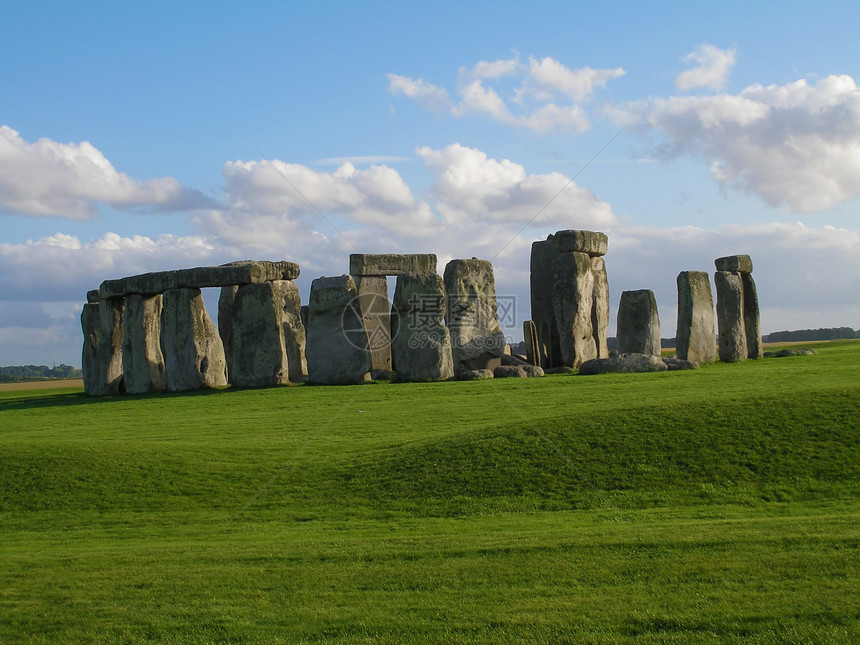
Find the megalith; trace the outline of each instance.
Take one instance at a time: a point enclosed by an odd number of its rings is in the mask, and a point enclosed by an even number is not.
[[[85,393],[92,396],[116,395],[124,392],[122,351],[123,341],[123,318],[124,300],[120,298],[108,298],[85,304],[81,316],[81,321],[84,338],[82,357],[82,366]]]
[[[576,369],[583,362],[597,357],[597,349],[592,322],[594,276],[591,259],[586,253],[574,251],[558,253],[553,288],[553,303],[559,342],[559,352],[562,365]]]
[[[540,358],[538,338],[535,323],[531,320],[527,320],[523,322],[523,331],[526,348],[527,361],[531,364],[536,366],[540,366]]]
[[[747,357],[753,359],[763,358],[763,348],[760,321],[760,312],[756,286],[751,273],[742,273],[744,322],[745,334],[747,346]]]
[[[165,291],[162,299],[161,345],[166,371],[166,390],[174,392],[227,386],[227,366],[222,342],[216,326],[207,315],[200,288],[178,288]]]
[[[226,285],[221,288],[219,296],[217,318],[217,327],[221,338],[228,370],[228,379],[229,383],[233,383],[232,367],[233,363],[232,338],[232,327],[233,305],[239,285]]]
[[[747,345],[744,321],[744,306],[743,281],[740,274],[727,271],[717,271],[714,278],[717,296],[717,318],[719,333],[719,359],[724,362],[734,362],[743,360],[747,358]]]
[[[452,260],[446,266],[444,273],[444,286],[447,299],[445,310],[445,321],[450,335],[454,373],[479,369],[493,369],[501,365],[501,357],[504,352],[505,340],[498,318],[493,268],[491,261],[473,258]]]
[[[161,333],[162,295],[145,296],[140,294],[131,294],[125,297],[123,325],[123,368],[125,391],[132,394],[163,391],[166,386],[165,363],[161,348]]]
[[[726,361],[735,361],[747,358],[759,359],[763,354],[761,334],[759,305],[756,286],[752,276],[752,261],[748,255],[734,255],[715,259],[716,272],[715,279],[717,286],[717,314],[720,342],[720,359]],[[716,276],[721,276],[718,281]]]
[[[681,271],[677,277],[678,306],[676,340],[676,354],[679,359],[700,363],[711,362],[717,358],[717,347],[715,329],[714,305],[709,276],[705,271]]]
[[[231,303],[230,336],[231,358],[227,364],[231,383],[240,387],[255,387],[287,384],[289,380],[289,361],[287,356],[283,322],[283,283],[295,286],[291,281],[280,281],[246,284],[238,287]]]
[[[609,298],[608,281],[602,256],[606,254],[608,239],[603,232],[564,230],[548,236],[546,240],[532,243],[530,266],[531,304],[532,318],[536,327],[540,364],[545,370],[563,366],[577,368],[583,361],[609,354],[606,342],[609,312]]]
[[[392,352],[398,381],[434,381],[452,379],[454,375],[451,342],[448,329],[444,323],[446,304],[446,297],[443,279],[436,273],[412,273],[398,275],[393,303],[396,314],[393,331]]]
[[[346,275],[317,278],[312,283],[308,307],[308,320],[306,353],[309,382],[320,384],[352,384],[370,381],[371,355],[367,334],[357,300],[357,291],[353,277]]]
[[[617,317],[617,336],[620,354],[642,354],[650,356],[661,356],[661,340],[660,325],[655,296],[651,290],[622,291]]]
[[[383,276],[371,275],[353,275],[358,296],[358,305],[367,334],[371,355],[372,370],[392,370],[391,353],[390,303],[388,296],[387,278]]]

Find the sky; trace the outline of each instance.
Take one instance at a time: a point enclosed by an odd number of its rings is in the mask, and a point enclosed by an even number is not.
[[[652,289],[657,299],[663,337],[674,337],[677,311],[676,275],[684,270],[714,271],[714,258],[747,252],[753,261],[764,331],[860,325],[860,45],[856,34],[860,8],[855,2],[706,2],[688,3],[406,2],[80,3],[0,0],[0,365],[81,363],[80,314],[87,292],[109,278],[247,259],[291,260],[300,264],[303,303],[315,277],[347,273],[350,253],[436,253],[440,275],[451,258],[492,259],[498,295],[517,305],[504,321],[512,341],[522,339],[521,322],[529,318],[529,257],[531,244],[562,228],[604,231],[610,239],[606,260],[612,308],[609,335],[615,335],[615,312],[623,290]],[[205,293],[214,320],[217,294]]]

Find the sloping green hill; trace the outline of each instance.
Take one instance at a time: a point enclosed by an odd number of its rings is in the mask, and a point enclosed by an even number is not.
[[[73,642],[472,642],[585,640],[595,642],[773,641],[852,642],[858,634],[860,514],[860,343],[816,345],[819,355],[711,365],[692,372],[449,383],[291,388],[94,399],[75,391],[0,393],[0,642]]]

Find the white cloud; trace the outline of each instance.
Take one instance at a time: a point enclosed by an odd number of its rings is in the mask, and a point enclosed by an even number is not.
[[[77,220],[97,218],[99,204],[125,208],[144,208],[160,211],[181,211],[212,207],[215,202],[198,191],[183,186],[170,176],[141,182],[117,171],[101,152],[88,142],[62,144],[45,138],[32,143],[25,142],[16,130],[4,125],[0,129],[0,208],[10,213],[34,216],[54,216]]]
[[[389,74],[389,89],[392,93],[405,95],[423,107],[458,117],[469,114],[483,114],[503,124],[541,134],[557,131],[581,132],[590,129],[591,123],[584,106],[598,88],[603,87],[611,80],[626,74],[622,68],[598,69],[587,67],[573,69],[550,57],[539,59],[531,57],[527,65],[517,57],[492,61],[480,61],[471,67],[464,67],[459,70],[456,91],[460,101],[454,104],[447,90],[424,80]]]
[[[720,90],[724,85],[730,71],[736,60],[736,50],[723,50],[709,44],[700,44],[695,51],[684,57],[685,61],[695,63],[695,67],[680,74],[676,79],[676,84],[680,91],[687,91],[700,87],[705,87],[715,90]]]
[[[714,177],[719,183],[754,193],[772,206],[787,205],[793,212],[813,212],[835,207],[860,196],[860,92],[851,76],[828,76],[812,86],[803,80],[779,86],[752,85],[736,95],[719,95],[657,99],[645,110],[644,121],[667,140],[657,153],[666,158],[686,154],[701,157],[709,163]]]
[[[385,165],[373,165],[361,171],[348,161],[331,173],[319,172],[302,165],[273,161],[226,162],[223,171],[227,201],[227,207],[208,216],[210,220],[233,221],[245,228],[244,222],[247,217],[279,217],[282,225],[292,223],[293,228],[303,221],[319,219],[319,214],[337,214],[355,223],[373,226],[407,235],[426,235],[436,224],[436,219],[428,204],[417,201],[397,171]],[[258,230],[265,235],[269,229],[263,224]]]
[[[409,77],[388,73],[387,77],[389,81],[389,90],[393,95],[402,94],[413,100],[426,109],[445,112],[449,109],[451,103],[448,92],[444,89],[427,82],[422,79],[413,79]]]
[[[586,228],[607,226],[616,221],[610,206],[596,197],[592,192],[575,184],[567,177],[559,173],[540,175],[528,175],[522,166],[506,159],[500,161],[489,157],[482,151],[453,143],[440,151],[423,146],[416,151],[436,178],[433,189],[439,211],[449,225],[458,226],[467,221],[520,223],[524,225],[534,218],[535,224],[556,224],[564,228]]]

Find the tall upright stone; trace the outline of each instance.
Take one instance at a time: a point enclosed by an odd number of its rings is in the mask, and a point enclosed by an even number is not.
[[[728,271],[717,271],[714,276],[717,298],[716,310],[719,333],[719,359],[724,362],[733,362],[745,360],[748,354],[744,320],[744,304],[743,281],[741,274]]]
[[[289,380],[289,364],[285,346],[282,322],[283,314],[282,299],[274,281],[239,285],[231,304],[230,338],[231,356],[228,366],[231,384],[241,387],[255,387],[287,384]]]
[[[227,366],[222,342],[216,326],[207,315],[200,288],[179,288],[166,291],[163,295],[161,344],[165,362],[167,391],[174,392],[227,386]]]
[[[85,393],[92,396],[116,395],[124,392],[123,364],[122,357],[123,335],[123,316],[124,302],[122,298],[109,298],[85,304],[83,309],[81,319],[84,341],[82,356],[82,366]]]
[[[276,296],[276,300],[281,308],[281,324],[289,370],[289,380],[293,383],[304,382],[307,378],[308,372],[306,356],[306,330],[301,313],[302,307],[300,295],[297,285],[290,280],[272,282]]]
[[[608,278],[603,257],[596,256],[591,258],[592,266],[592,272],[594,276],[592,307],[592,327],[597,353],[597,358],[608,358],[609,354],[607,339],[610,313],[610,302]]]
[[[124,336],[123,343],[123,367],[125,391],[132,394],[164,391],[166,384],[165,363],[161,348],[161,327],[162,295],[146,296],[139,294],[131,294],[125,297],[123,327]]]
[[[539,342],[535,323],[531,320],[527,320],[523,322],[523,331],[526,348],[527,361],[534,366],[540,366],[540,357]]]
[[[532,317],[536,327],[540,350],[541,366],[545,369],[565,366],[575,368],[584,361],[608,354],[606,343],[609,311],[608,282],[602,257],[606,252],[608,241],[604,233],[590,231],[564,230],[548,236],[546,240],[533,243],[531,255],[531,295]]]
[[[763,357],[763,348],[761,332],[759,304],[755,282],[751,273],[742,273],[741,277],[743,288],[743,298],[744,326],[747,349],[747,357],[751,359],[758,359]]]
[[[447,297],[445,319],[450,335],[454,368],[455,373],[479,369],[494,369],[501,366],[501,357],[504,352],[505,340],[498,318],[493,268],[491,261],[472,259],[454,259],[446,265],[444,275],[444,286]]]
[[[681,271],[677,277],[678,309],[676,339],[676,354],[679,359],[700,363],[711,362],[717,359],[717,347],[715,329],[714,305],[709,276],[705,271]]]
[[[622,291],[617,318],[617,336],[619,347],[619,352],[642,354],[653,356],[661,356],[661,340],[660,325],[655,296],[651,290]]]
[[[388,295],[387,277],[383,276],[359,276],[353,275],[353,279],[356,285],[359,309],[367,332],[369,345],[371,353],[371,362],[372,370],[391,370],[391,339],[390,306]]]
[[[446,300],[444,284],[441,277],[434,273],[404,274],[397,277],[393,307],[397,312],[392,349],[393,359],[399,381],[434,381],[452,379],[454,375],[451,343],[448,329],[444,323]]]
[[[309,382],[319,384],[355,384],[370,381],[371,355],[367,334],[357,300],[357,291],[353,277],[346,275],[334,277],[324,277],[316,279],[312,283],[308,307],[307,345],[306,351]]]
[[[228,370],[228,379],[229,383],[233,383],[232,373],[233,357],[232,345],[233,341],[232,334],[232,326],[233,304],[240,285],[226,285],[221,288],[219,296],[217,316],[217,323],[219,334],[221,338]]]
[[[553,301],[556,324],[558,330],[561,365],[577,369],[582,362],[597,358],[597,350],[592,323],[593,292],[594,280],[591,259],[585,252],[568,252],[558,254],[553,289]]]
[[[557,252],[551,240],[533,242],[531,249],[530,264],[530,294],[532,319],[536,327],[539,344],[539,354],[540,366],[546,369],[562,365],[559,343],[559,333],[555,316],[553,292],[554,290]]]

